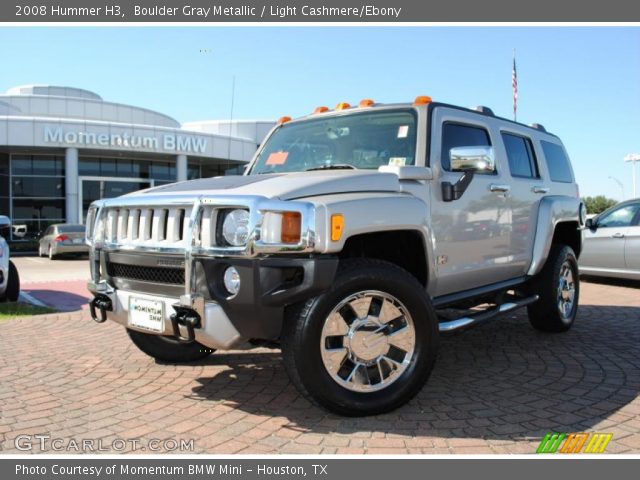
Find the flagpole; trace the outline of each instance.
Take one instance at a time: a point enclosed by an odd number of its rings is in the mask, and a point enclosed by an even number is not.
[[[514,47],[513,52],[513,59],[512,82],[513,106],[513,116],[514,122],[517,121],[517,110],[518,88],[517,81],[516,58],[516,50]]]

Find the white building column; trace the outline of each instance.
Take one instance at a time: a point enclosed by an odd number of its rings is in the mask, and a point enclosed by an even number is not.
[[[66,213],[66,223],[81,223],[80,213],[78,210],[79,197],[78,199],[78,148],[67,148],[65,151],[65,183],[66,201],[65,205]]]
[[[187,172],[188,161],[187,156],[183,154],[176,155],[176,179],[179,183],[181,181],[186,181],[188,173]]]

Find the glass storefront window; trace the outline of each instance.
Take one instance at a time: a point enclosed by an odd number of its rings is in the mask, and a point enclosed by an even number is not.
[[[65,199],[47,199],[25,198],[13,198],[13,217],[16,222],[20,219],[61,219],[65,217]]]
[[[8,154],[0,153],[0,175],[8,175],[9,173],[9,156]],[[2,191],[3,190],[0,190],[0,195]]]
[[[39,239],[43,233],[48,227],[49,225],[57,223],[64,223],[64,219],[47,219],[25,220],[16,219],[13,223],[13,231],[11,237],[13,241],[31,241]],[[22,227],[26,227],[26,231],[24,228],[14,228],[17,227]]]
[[[63,177],[24,177],[12,176],[12,193],[13,197],[50,197],[65,198],[65,183]]]
[[[60,156],[50,155],[29,155],[15,154],[11,156],[11,170],[13,175],[35,175],[64,176],[64,158]]]

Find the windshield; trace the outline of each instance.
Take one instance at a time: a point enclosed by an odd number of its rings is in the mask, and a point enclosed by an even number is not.
[[[416,116],[412,110],[398,110],[348,114],[284,124],[271,135],[252,168],[251,174],[295,172],[327,168],[342,168],[375,169],[384,165],[413,165],[415,161],[416,133]]]

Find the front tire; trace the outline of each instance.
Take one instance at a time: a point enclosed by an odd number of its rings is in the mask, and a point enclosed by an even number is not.
[[[571,247],[559,244],[553,244],[547,260],[541,272],[533,279],[531,292],[540,296],[539,300],[528,306],[528,315],[532,326],[538,330],[546,332],[564,332],[570,329],[574,322],[577,314],[580,289],[578,263],[574,252]]]
[[[341,415],[356,416],[379,414],[395,409],[415,396],[429,377],[436,359],[439,337],[436,315],[423,286],[408,272],[388,262],[370,259],[342,261],[332,288],[318,296],[288,310],[283,327],[282,348],[285,367],[293,383],[304,396],[326,408]]]
[[[196,342],[190,343],[181,343],[171,337],[149,334],[127,329],[127,332],[132,341],[142,352],[155,359],[163,362],[174,363],[179,363],[195,361],[203,359],[215,351],[206,347]]]

